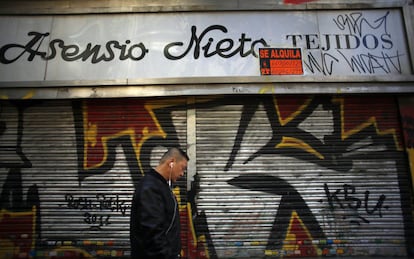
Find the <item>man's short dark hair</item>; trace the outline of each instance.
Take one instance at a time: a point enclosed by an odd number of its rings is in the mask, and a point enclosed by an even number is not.
[[[188,162],[189,160],[189,158],[187,154],[181,148],[173,147],[174,148],[170,148],[165,152],[160,161],[163,162],[167,159],[173,157],[177,159],[177,160],[186,159]]]

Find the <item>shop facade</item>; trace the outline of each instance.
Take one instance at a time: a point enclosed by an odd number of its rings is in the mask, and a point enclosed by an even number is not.
[[[407,256],[414,252],[412,165],[413,79],[413,1],[329,1],[285,1],[270,3],[265,1],[217,3],[209,0],[201,4],[188,1],[177,4],[123,2],[116,6],[98,1],[48,2],[24,5],[18,1],[0,6],[0,151],[0,258],[37,257],[41,258],[100,257],[128,258],[129,254],[129,220],[131,200],[135,187],[148,169],[154,166],[167,147],[179,146],[188,151],[190,159],[187,174],[173,189],[180,205],[183,258],[239,258],[331,256]]]

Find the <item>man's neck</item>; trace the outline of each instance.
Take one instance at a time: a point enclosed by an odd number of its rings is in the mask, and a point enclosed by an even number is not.
[[[167,181],[168,181],[170,176],[168,170],[167,171],[163,165],[158,165],[154,170],[159,174]]]

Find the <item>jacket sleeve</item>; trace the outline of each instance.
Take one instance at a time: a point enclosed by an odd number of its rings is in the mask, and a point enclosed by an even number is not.
[[[141,229],[144,235],[144,246],[146,249],[148,256],[159,258],[167,258],[169,253],[168,252],[168,243],[166,235],[164,231],[167,217],[165,214],[165,206],[162,195],[161,196],[160,191],[153,186],[147,186],[143,188],[140,196],[141,210],[139,214],[141,225]]]

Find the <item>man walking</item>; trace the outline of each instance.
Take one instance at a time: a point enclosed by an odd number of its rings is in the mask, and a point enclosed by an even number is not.
[[[171,189],[171,185],[184,175],[189,158],[185,152],[178,148],[171,148],[162,156],[157,167],[151,170],[143,177],[134,193],[131,209],[130,230],[131,252],[131,258],[136,259],[174,259],[178,258],[181,250],[179,208],[175,197]]]

